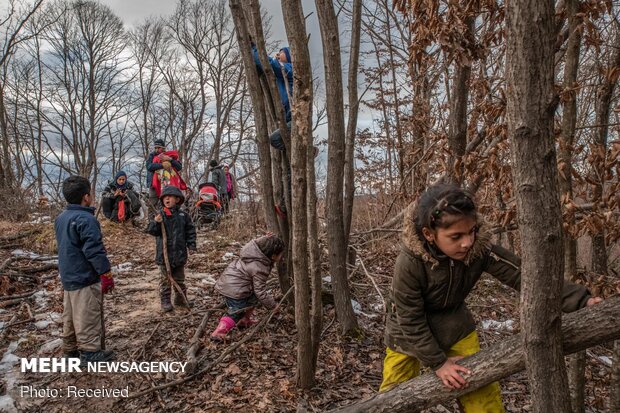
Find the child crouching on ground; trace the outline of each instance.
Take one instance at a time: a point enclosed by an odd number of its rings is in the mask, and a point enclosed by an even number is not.
[[[162,312],[172,311],[171,295],[174,288],[174,307],[187,308],[187,288],[185,284],[184,268],[188,257],[188,250],[196,251],[196,230],[191,218],[188,214],[178,208],[183,204],[185,197],[179,188],[169,185],[164,188],[160,197],[163,207],[149,224],[146,232],[156,237],[156,261],[159,266],[161,274],[159,286]],[[167,252],[172,278],[180,287],[182,294],[171,284],[168,274],[164,258],[162,222],[165,228],[167,241]]]
[[[63,349],[65,357],[80,357],[82,363],[114,360],[114,352],[104,349],[103,296],[114,288],[110,263],[106,255],[99,223],[94,214],[95,210],[91,205],[91,185],[88,179],[80,176],[72,176],[63,181],[62,192],[68,204],[65,210],[55,219],[55,232],[58,249],[59,272],[64,291],[63,302]]]
[[[278,236],[268,235],[251,241],[242,248],[238,259],[233,261],[222,274],[215,285],[215,289],[224,296],[227,308],[227,315],[221,318],[219,324],[210,336],[217,341],[222,340],[233,327],[248,327],[257,322],[251,319],[255,306],[259,302],[269,309],[276,309],[276,302],[273,296],[267,291],[266,283],[274,264],[280,260],[284,252],[285,247],[284,243]]]

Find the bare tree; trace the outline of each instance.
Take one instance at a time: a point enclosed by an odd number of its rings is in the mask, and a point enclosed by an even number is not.
[[[99,170],[98,155],[102,142],[101,138],[109,134],[109,122],[125,117],[129,108],[125,91],[129,80],[123,72],[128,62],[123,54],[125,43],[125,32],[121,20],[107,7],[91,1],[68,2],[64,1],[51,6],[49,17],[53,22],[46,34],[46,39],[51,48],[52,59],[45,66],[51,77],[47,81],[50,87],[46,89],[46,100],[51,103],[49,111],[45,112],[45,120],[49,130],[46,143],[58,167],[68,173],[76,173],[90,178],[94,190],[96,186]],[[59,144],[50,139],[54,135],[58,136]],[[63,156],[68,156],[72,161],[68,164]]]
[[[356,317],[352,307],[348,282],[346,264],[347,249],[344,222],[343,187],[345,152],[345,135],[343,105],[343,94],[340,50],[339,29],[333,3],[329,1],[318,0],[316,4],[321,32],[325,70],[325,76],[328,125],[328,160],[326,205],[327,223],[327,237],[329,253],[329,260],[333,286],[336,311],[341,328],[342,334],[356,334],[358,327]]]
[[[5,88],[8,72],[8,66],[14,54],[16,47],[22,42],[30,38],[32,34],[23,34],[24,28],[27,23],[42,5],[43,0],[37,0],[32,3],[27,5],[22,9],[17,1],[11,0],[9,4],[7,16],[0,21],[0,29],[3,33],[2,47],[0,51],[0,134],[2,149],[0,156],[0,188],[12,188],[14,185],[14,176],[10,165],[12,164],[9,149],[11,140],[7,116],[8,116],[5,98]]]
[[[553,135],[553,115],[558,99],[553,90],[554,22],[554,8],[552,2],[517,0],[507,3],[506,25],[507,47],[506,59],[507,87],[511,92],[507,98],[508,135],[512,146],[513,176],[519,224],[522,237],[521,317],[523,324],[523,337],[526,362],[534,412],[571,411],[570,398],[562,348],[561,321],[561,290],[563,283],[563,256],[562,229],[557,171]]]

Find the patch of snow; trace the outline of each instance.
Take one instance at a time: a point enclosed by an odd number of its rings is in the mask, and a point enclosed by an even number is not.
[[[48,303],[47,296],[48,298],[49,294],[46,290],[42,290],[38,291],[34,294],[36,306],[40,309],[43,309],[47,307]]]
[[[330,275],[326,276],[321,279],[326,282],[331,283],[332,281],[332,279]]]
[[[227,252],[222,256],[222,260],[223,260],[227,261],[235,258],[235,254],[231,252]]]
[[[56,349],[60,348],[63,342],[63,338],[59,338],[52,340],[45,343],[41,346],[38,352],[38,354],[46,354],[53,353]]]
[[[38,321],[34,324],[37,329],[41,330],[46,329],[49,325],[53,323],[52,321],[48,320],[40,320],[42,321]]]
[[[483,320],[481,324],[484,330],[503,330],[511,332],[514,330],[514,320],[498,321],[489,319],[487,320]]]
[[[14,400],[10,395],[10,391],[14,386],[18,372],[18,370],[13,367],[19,362],[19,357],[13,354],[13,353],[24,339],[22,338],[17,341],[14,341],[10,343],[0,362],[0,376],[4,377],[6,384],[5,395],[0,396],[0,411],[5,412],[17,412],[15,405]]]
[[[351,299],[353,310],[355,314],[362,315],[368,318],[375,318],[379,315],[375,314],[368,314],[362,311],[362,307],[360,303],[353,299]]]
[[[51,217],[49,215],[45,215],[40,213],[32,213],[31,216],[33,219],[30,221],[26,223],[31,224],[35,224],[48,223],[52,221]]]
[[[598,360],[609,367],[612,367],[612,361],[609,357],[605,356],[597,356]]]
[[[16,257],[23,257],[31,259],[36,259],[41,257],[41,255],[34,253],[35,252],[20,249],[16,249],[11,252],[11,256],[12,255]]]
[[[133,270],[133,263],[131,262],[124,262],[111,268],[111,271],[115,274],[126,272],[129,272]]]

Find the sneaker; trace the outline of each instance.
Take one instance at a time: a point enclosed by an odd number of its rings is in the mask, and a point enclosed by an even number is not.
[[[101,351],[89,352],[85,351],[81,352],[80,360],[81,359],[80,367],[86,367],[87,363],[92,362],[102,362],[115,360],[115,353],[111,350],[99,350]]]

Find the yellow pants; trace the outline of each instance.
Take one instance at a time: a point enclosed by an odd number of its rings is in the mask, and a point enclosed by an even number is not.
[[[383,375],[383,380],[379,390],[381,392],[388,390],[393,385],[404,382],[420,375],[420,363],[418,359],[392,350],[387,348],[387,353],[384,360]],[[460,397],[458,397],[463,413],[505,413],[501,397],[499,382],[495,382]],[[475,331],[466,337],[453,345],[447,353],[447,357],[460,356],[468,356],[474,354],[480,350],[478,337]]]

